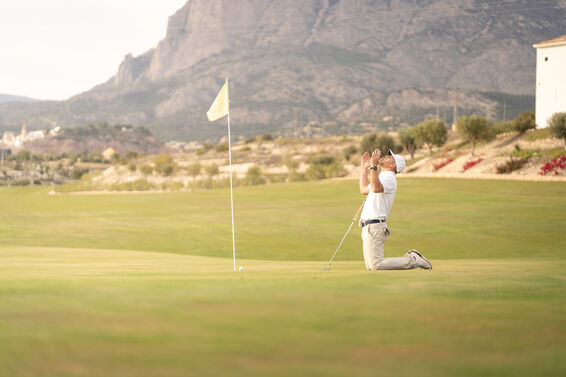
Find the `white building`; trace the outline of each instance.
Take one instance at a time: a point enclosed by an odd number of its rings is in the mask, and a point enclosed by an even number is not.
[[[566,112],[566,35],[560,37],[532,45],[537,49],[536,72],[536,123],[538,127],[548,127],[547,121],[555,112]]]

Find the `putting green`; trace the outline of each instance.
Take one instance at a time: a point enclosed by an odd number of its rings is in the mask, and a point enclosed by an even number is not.
[[[1,247],[0,252],[0,366],[0,376],[286,376],[290,375],[311,376],[467,376],[492,375],[505,376],[562,375],[566,370],[566,337],[564,333],[564,285],[566,262],[562,260],[503,259],[465,260],[435,260],[433,270],[366,272],[360,262],[337,262],[331,271],[321,271],[321,262],[240,260],[246,270],[234,273],[229,259],[133,251],[11,247]]]

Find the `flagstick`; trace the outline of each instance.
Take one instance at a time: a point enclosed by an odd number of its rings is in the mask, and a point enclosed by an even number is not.
[[[231,147],[230,124],[230,115],[229,110],[227,115],[228,127],[228,133],[229,155],[229,162],[230,170],[229,168],[230,176],[230,184],[231,206],[232,225],[233,251],[233,255],[234,273],[236,270],[236,264],[235,243],[234,220],[233,190],[232,185],[232,175],[231,152]]]

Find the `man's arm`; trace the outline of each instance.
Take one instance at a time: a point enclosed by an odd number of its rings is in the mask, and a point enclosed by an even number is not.
[[[361,168],[359,180],[360,193],[363,195],[368,195],[370,191],[369,183],[368,181],[367,172],[370,166],[370,160],[369,153],[365,152],[361,159]]]
[[[377,170],[371,170],[371,188],[374,193],[380,193],[384,192],[384,188],[379,179],[379,175],[381,168],[379,164],[381,155],[381,151],[379,149],[375,149],[372,154],[371,159],[371,166],[377,166]]]

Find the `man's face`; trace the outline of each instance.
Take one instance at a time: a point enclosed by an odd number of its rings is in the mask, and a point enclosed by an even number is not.
[[[396,163],[392,155],[387,155],[381,158],[381,165],[382,167],[388,169],[392,169],[394,172],[396,168]]]

